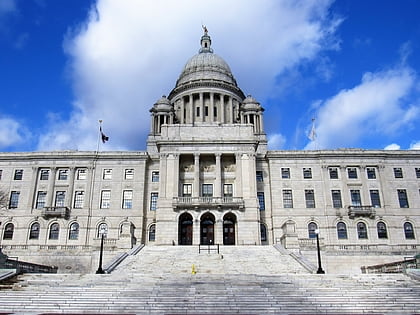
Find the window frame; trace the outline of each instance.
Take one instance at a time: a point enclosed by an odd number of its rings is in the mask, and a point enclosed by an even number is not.
[[[305,202],[306,208],[316,208],[315,198],[315,194],[314,189],[305,189],[305,193],[304,191],[305,197]]]
[[[374,167],[367,167],[366,169],[366,173],[367,179],[376,179],[376,168]]]
[[[394,178],[396,179],[400,179],[404,178],[403,173],[403,169],[400,167],[395,167],[393,168]]]
[[[124,172],[124,179],[127,180],[133,180],[134,178],[134,169],[130,168],[131,169],[125,169]]]
[[[361,207],[362,205],[361,194],[359,189],[351,189],[350,192],[350,197],[351,205],[357,207]],[[358,198],[353,198],[356,197]]]
[[[59,169],[58,171],[58,175],[57,179],[61,181],[69,180],[68,179],[69,173],[69,169]]]
[[[371,206],[375,208],[381,208],[381,201],[380,194],[379,190],[375,189],[370,189],[369,192],[371,202]]]
[[[332,206],[336,209],[343,208],[342,198],[341,191],[341,190],[331,190]],[[338,199],[337,197],[338,195]]]
[[[54,206],[57,207],[65,207],[66,197],[66,191],[56,191],[55,193],[55,197]]]
[[[262,170],[257,170],[256,173],[256,181],[258,182],[262,182],[264,181],[263,172]]]
[[[7,208],[12,209],[17,209],[19,207],[20,191],[12,191],[10,192],[9,207]]]
[[[81,190],[77,190],[76,192],[75,190],[74,197],[73,208],[76,209],[82,209],[84,206],[84,200],[85,192]]]
[[[405,189],[397,189],[397,194],[400,208],[409,208],[409,203],[408,199],[407,190]]]
[[[35,222],[31,224],[29,231],[29,237],[28,235],[29,240],[38,240],[40,235],[40,226],[39,222]]]
[[[347,226],[345,222],[339,221],[336,226],[337,234],[337,238],[340,239],[348,239]]]
[[[312,168],[303,168],[303,179],[312,179]]]
[[[55,222],[51,224],[49,228],[48,239],[51,240],[59,240],[60,228],[59,224],[56,222]]]
[[[259,210],[261,211],[265,211],[265,197],[264,192],[257,192],[257,197],[259,206]]]
[[[157,182],[161,181],[160,180],[160,176],[159,171],[152,171],[151,176],[151,181],[156,183]]]
[[[112,177],[113,169],[112,169],[106,168],[108,169],[103,169],[102,179],[105,180],[112,180]]]
[[[316,239],[317,233],[315,232],[318,228],[318,227],[317,223],[313,222],[309,222],[307,227],[308,231],[308,238],[311,239]]]
[[[14,175],[13,179],[16,180],[23,180],[23,176],[24,170],[22,169],[17,169],[14,171]]]
[[[151,192],[150,197],[150,205],[149,210],[152,211],[156,211],[157,209],[158,194],[158,192]]]
[[[49,180],[49,176],[50,170],[48,169],[41,169],[40,171],[39,180],[43,181],[44,180]]]
[[[282,190],[283,204],[283,208],[285,208],[289,209],[293,208],[293,193],[291,189],[284,189]]]
[[[347,167],[347,178],[350,179],[358,179],[358,176],[357,167]]]
[[[35,207],[37,209],[43,209],[45,207],[47,199],[47,191],[38,191],[37,194],[36,198]]]
[[[68,239],[71,240],[78,240],[79,236],[80,226],[78,222],[74,222],[70,224],[69,229]]]
[[[7,222],[4,228],[3,235],[3,240],[11,240],[13,239],[15,227],[13,223],[11,222]]]
[[[339,174],[338,167],[329,167],[328,169],[329,175],[329,179],[339,179]]]
[[[213,184],[203,183],[202,186],[201,196],[204,197],[213,197],[213,192],[214,194],[213,188]]]
[[[185,197],[192,197],[192,187],[193,185],[188,183],[187,184],[183,184],[182,189],[182,196]]]
[[[281,168],[281,178],[284,179],[290,179],[291,177],[290,168],[286,167],[282,167],[284,168]]]
[[[377,231],[378,239],[388,239],[388,235],[387,228],[386,224],[382,221],[379,221],[377,224]]]
[[[79,168],[77,171],[77,180],[86,180],[87,178],[87,169],[85,168]]]
[[[105,190],[101,190],[101,196],[100,205],[100,209],[109,209],[111,205],[111,190],[109,189],[103,189]]]
[[[359,221],[356,225],[358,239],[368,239],[368,231],[366,223]]]
[[[415,239],[414,228],[413,224],[410,222],[405,222],[403,226],[405,239],[409,240],[413,240]]]
[[[122,204],[122,208],[125,209],[132,209],[133,205],[133,190],[123,190]]]
[[[229,198],[233,197],[233,184],[227,183],[229,184],[223,184],[223,196],[227,198]]]

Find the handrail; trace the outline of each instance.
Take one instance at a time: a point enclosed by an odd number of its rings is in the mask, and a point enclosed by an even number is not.
[[[220,253],[219,244],[199,244],[199,255],[203,250],[207,250],[207,251],[209,255],[211,251],[217,251],[217,255],[218,254]],[[203,248],[205,249],[202,249]]]
[[[381,264],[369,266],[363,266],[361,267],[362,273],[401,273],[408,268],[419,268],[418,263],[416,259],[414,258],[409,258],[411,259],[406,259],[403,261],[398,261],[390,263]]]

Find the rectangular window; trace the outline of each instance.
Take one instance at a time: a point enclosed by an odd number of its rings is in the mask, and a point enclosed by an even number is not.
[[[125,180],[129,180],[134,179],[134,169],[125,169],[124,176]]]
[[[420,178],[420,168],[415,168],[415,170],[416,178]],[[1,178],[1,169],[0,171],[0,180]]]
[[[256,178],[257,182],[263,182],[263,171],[256,171]]]
[[[106,180],[111,180],[112,178],[112,169],[104,169],[103,172],[103,179]]]
[[[215,105],[214,110],[214,114],[213,112],[215,119],[217,116],[217,108]]]
[[[202,187],[202,196],[205,197],[212,197],[213,195],[213,185],[211,184],[203,184]]]
[[[87,176],[87,170],[85,169],[78,169],[77,172],[77,180],[86,180]]]
[[[264,211],[265,209],[265,201],[264,192],[257,192],[257,196],[259,204],[259,207],[260,211]]]
[[[329,175],[330,179],[338,179],[338,168],[336,167],[330,167],[329,170]]]
[[[67,180],[68,176],[68,169],[60,169],[58,173],[58,180]]]
[[[205,115],[206,117],[209,116],[209,108],[210,107],[206,106],[204,108]]]
[[[110,207],[111,191],[109,190],[102,190],[101,193],[101,203],[100,208],[105,209],[111,208]]]
[[[360,190],[350,190],[351,197],[351,201],[353,206],[361,206],[361,199]]]
[[[224,198],[225,197],[233,197],[233,185],[231,184],[224,184],[223,189]]]
[[[132,208],[133,196],[133,191],[131,190],[124,190],[123,193],[123,197],[122,208],[125,209],[130,209]]]
[[[200,117],[200,107],[197,107],[196,110],[196,116],[199,117]]]
[[[367,178],[370,179],[376,179],[376,169],[371,167],[368,167],[366,170],[367,174]]]
[[[292,190],[283,190],[283,207],[286,208],[293,208],[293,201]]]
[[[75,191],[74,200],[74,207],[75,209],[79,209],[83,208],[84,204],[84,191]]]
[[[49,170],[47,169],[42,169],[40,172],[40,180],[48,180],[49,178]]]
[[[303,178],[306,179],[311,179],[312,177],[312,172],[311,168],[303,168]]]
[[[339,190],[333,190],[331,191],[332,197],[333,208],[342,208],[342,204],[341,191]]]
[[[37,196],[36,203],[36,207],[37,209],[41,209],[45,207],[46,201],[47,192],[45,191],[38,191]]]
[[[357,173],[357,169],[354,167],[349,167],[351,168],[347,168],[348,176],[349,179],[356,179],[358,178]]]
[[[315,203],[314,190],[305,190],[305,194],[306,208],[315,208]]]
[[[19,199],[20,193],[19,191],[12,191],[11,194],[9,204],[9,208],[11,209],[18,208],[19,203]]]
[[[394,168],[394,177],[397,178],[403,178],[403,173],[402,168]]]
[[[185,197],[191,197],[192,195],[192,184],[183,184],[183,191],[182,196]]]
[[[377,190],[370,190],[371,205],[376,208],[382,207],[381,206],[380,198],[379,194],[379,191]]]
[[[153,192],[151,193],[150,206],[150,210],[152,211],[156,211],[157,207],[158,194],[157,192]]]
[[[400,208],[409,208],[408,198],[407,197],[407,193],[405,189],[399,189],[397,190],[399,202]]]
[[[288,168],[281,168],[281,173],[282,179],[289,179],[290,177],[290,169]]]
[[[57,191],[56,194],[55,203],[55,207],[64,207],[65,205],[65,191]]]
[[[15,170],[14,176],[14,180],[22,180],[23,176],[23,170],[19,169],[20,170]]]
[[[159,182],[159,171],[152,171],[152,182]]]

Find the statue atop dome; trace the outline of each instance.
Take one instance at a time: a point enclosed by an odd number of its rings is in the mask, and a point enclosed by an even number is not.
[[[202,27],[204,31],[204,35],[208,35],[208,30],[206,26],[204,25],[202,25]]]

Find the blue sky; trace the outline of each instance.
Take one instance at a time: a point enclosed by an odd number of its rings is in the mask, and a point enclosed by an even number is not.
[[[215,53],[225,59],[244,93],[253,95],[265,109],[265,127],[271,149],[333,149],[346,147],[372,149],[420,149],[420,56],[420,1],[363,0],[329,1],[230,0],[228,7],[226,1],[158,0],[153,1],[133,0],[0,0],[0,151],[95,150],[97,145],[98,120],[102,118],[104,130],[110,139],[101,150],[144,150],[149,126],[149,110],[162,95],[168,95],[187,60],[198,51],[202,23],[208,27]],[[316,141],[308,139],[312,117],[316,118]]]

